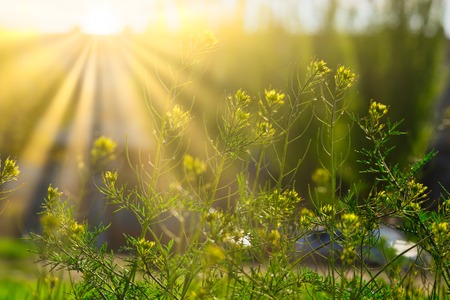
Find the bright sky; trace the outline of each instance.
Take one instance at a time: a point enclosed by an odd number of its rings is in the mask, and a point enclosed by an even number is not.
[[[143,31],[149,24],[159,21],[163,15],[169,27],[176,29],[179,24],[179,16],[190,17],[194,19],[196,14],[208,11],[209,22],[217,21],[228,13],[232,13],[233,9],[238,1],[234,0],[210,1],[199,1],[204,3],[191,7],[189,11],[180,12],[174,3],[179,1],[175,0],[38,0],[0,0],[0,28],[26,30],[36,30],[46,32],[62,32],[71,30],[75,27],[79,27],[84,31],[88,31],[92,33],[118,33],[125,27],[138,31]],[[302,23],[314,28],[317,24],[317,18],[312,18],[311,9],[326,4],[327,0],[296,0],[302,3],[302,8],[299,12]],[[247,0],[247,6],[253,6],[256,2],[263,3],[272,3],[274,15],[286,13],[280,1],[262,0]],[[450,0],[444,0],[446,4],[445,15],[445,24],[447,36],[450,36]],[[352,5],[358,3],[363,6],[366,1],[352,0],[346,0],[342,2]],[[248,8],[247,16],[251,18],[260,12]],[[363,22],[370,11],[366,11],[360,14],[359,19]],[[185,0],[180,3],[189,3]]]
[[[216,3],[221,3],[220,7],[213,5],[211,0],[199,7],[192,7],[190,11],[179,12],[174,1],[166,0],[161,1],[149,0],[35,0],[0,0],[0,28],[26,30],[35,30],[47,32],[62,32],[71,30],[75,27],[79,27],[84,30],[114,31],[118,32],[127,27],[137,31],[142,31],[150,24],[156,22],[161,18],[165,18],[169,27],[177,27],[177,23],[181,14],[195,16],[195,12],[205,11],[205,6],[208,6],[208,13],[215,9],[215,15],[217,19],[217,13],[221,14],[232,9],[234,0],[219,1]]]

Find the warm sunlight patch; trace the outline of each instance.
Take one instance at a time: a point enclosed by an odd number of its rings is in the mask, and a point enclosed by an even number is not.
[[[82,21],[81,28],[84,33],[96,35],[110,35],[117,34],[123,29],[121,24],[117,15],[117,11],[112,7],[104,2],[99,3],[95,3],[89,6],[86,13],[85,17]]]

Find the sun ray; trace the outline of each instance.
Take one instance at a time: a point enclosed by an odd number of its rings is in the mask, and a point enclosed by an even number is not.
[[[79,162],[87,160],[93,138],[92,137],[94,130],[96,92],[98,81],[97,77],[98,69],[98,40],[94,39],[87,55],[84,71],[81,75],[81,88],[79,96],[73,108],[73,116],[67,136],[67,149],[64,159],[62,163],[63,167],[60,176],[61,186],[63,186],[65,191],[70,192],[76,197],[77,196],[75,192],[79,183],[79,176],[75,176],[80,173]]]
[[[81,30],[85,33],[93,35],[111,35],[118,34],[123,28],[123,24],[121,24],[116,8],[106,1],[90,1],[86,13],[81,23]]]
[[[19,190],[18,197],[23,201],[29,202],[26,206],[35,206],[31,201],[41,201],[35,198],[42,196],[33,194],[39,183],[38,180],[42,180],[42,176],[50,176],[53,174],[44,174],[44,168],[50,159],[57,160],[57,157],[49,157],[58,153],[51,153],[51,149],[57,146],[64,147],[65,141],[61,141],[64,127],[65,118],[69,112],[71,103],[76,95],[76,89],[86,63],[90,49],[92,45],[87,43],[78,57],[74,66],[67,75],[67,77],[43,114],[39,120],[32,134],[20,156],[23,172],[23,179],[27,184],[26,189]]]

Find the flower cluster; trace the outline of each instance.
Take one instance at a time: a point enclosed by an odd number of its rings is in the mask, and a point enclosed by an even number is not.
[[[271,90],[265,90],[265,105],[269,108],[271,112],[277,112],[277,109],[283,105],[284,103],[285,94],[281,92],[279,92],[273,89],[269,89]],[[262,107],[263,103],[260,99],[260,104]]]
[[[433,235],[433,240],[437,247],[444,247],[449,244],[448,243],[450,240],[450,233],[449,226],[447,222],[436,222],[432,224],[431,231]]]
[[[105,185],[111,188],[114,188],[118,177],[118,173],[116,172],[106,171],[103,175],[103,180],[105,183]]]
[[[49,186],[47,192],[47,197],[44,204],[45,210],[42,214],[40,221],[44,235],[50,238],[56,238],[58,242],[64,242],[68,239],[73,241],[78,240],[84,236],[86,232],[86,224],[81,224],[72,218],[72,209],[68,207],[63,203],[61,203],[60,198],[62,194],[58,189],[51,186]]]
[[[347,89],[351,87],[356,79],[356,74],[352,72],[349,68],[342,66],[340,66],[337,70],[335,76],[335,82],[338,89]]]
[[[228,95],[227,98],[225,110],[222,117],[223,123],[219,126],[220,141],[223,145],[224,149],[220,150],[233,158],[236,158],[240,152],[245,150],[248,146],[256,140],[249,135],[250,119],[251,115],[249,111],[249,106],[252,99],[245,91],[239,89],[233,94]]]
[[[137,257],[144,261],[146,261],[150,255],[153,248],[156,245],[154,241],[149,241],[144,238],[141,238],[135,242],[136,251],[137,253]]]
[[[329,67],[328,67],[326,62],[322,60],[316,60],[311,62],[308,68],[308,70],[310,73],[318,75],[320,77],[324,77],[332,71]]]
[[[262,121],[257,124],[257,136],[258,136],[264,141],[270,141],[271,138],[275,135],[276,131],[272,124],[267,121]]]
[[[327,186],[330,181],[330,175],[328,171],[326,169],[322,168],[319,168],[315,170],[311,178],[314,183],[319,186]]]
[[[196,157],[195,158],[188,154],[184,156],[183,163],[184,169],[189,172],[191,172],[197,175],[199,175],[203,174],[206,170],[207,166],[205,162]]]
[[[321,207],[319,211],[320,211],[321,215],[326,219],[333,217],[336,212],[335,208],[330,204],[326,204]]]
[[[369,108],[369,115],[370,115],[372,119],[377,120],[381,119],[382,117],[388,113],[388,108],[386,105],[379,103],[375,101],[372,101]]]
[[[301,227],[302,231],[308,231],[313,224],[313,222],[315,219],[316,218],[314,213],[310,210],[306,208],[303,208],[300,213],[299,223]]]
[[[216,264],[221,262],[222,261],[226,258],[226,254],[224,249],[221,247],[215,244],[210,243],[206,246],[204,250],[205,256],[208,262],[212,264]]]
[[[265,90],[265,97],[258,102],[259,106],[258,116],[261,117],[256,127],[256,135],[262,139],[263,144],[271,141],[272,137],[276,135],[276,130],[272,124],[277,121],[273,121],[274,116],[278,111],[280,107],[284,105],[285,94],[277,91],[273,89]]]
[[[192,117],[189,111],[184,111],[181,105],[175,105],[172,110],[167,112],[166,115],[167,116],[170,130],[175,131],[179,130],[183,130],[188,123],[192,120]]]
[[[356,249],[357,239],[361,233],[361,224],[358,216],[353,213],[346,213],[341,216],[340,227],[339,225],[343,238],[342,242],[343,246],[343,250],[340,257],[343,263],[347,265],[352,265],[357,255]]]
[[[117,145],[113,140],[104,136],[101,136],[95,140],[93,147],[91,150],[91,157],[92,163],[94,166],[98,163],[104,160],[109,159],[114,159],[116,155],[114,155]]]
[[[0,175],[0,184],[3,183],[14,180],[16,180],[20,173],[19,168],[16,164],[16,161],[8,157],[3,163],[3,167],[1,164],[1,159],[0,162],[0,166],[1,170]]]

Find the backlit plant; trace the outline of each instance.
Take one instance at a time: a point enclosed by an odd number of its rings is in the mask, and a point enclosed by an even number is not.
[[[269,87],[259,99],[243,90],[238,90],[227,95],[221,104],[216,129],[207,129],[204,155],[198,158],[183,141],[194,118],[192,111],[176,101],[180,90],[184,85],[175,74],[161,109],[149,96],[148,103],[154,126],[153,140],[156,146],[147,164],[139,162],[133,167],[137,183],[133,186],[123,184],[121,170],[104,170],[99,188],[104,196],[106,205],[112,205],[116,211],[125,210],[130,211],[139,224],[139,235],[126,236],[126,244],[118,252],[99,242],[98,236],[108,230],[109,223],[93,228],[84,220],[78,220],[71,207],[56,187],[49,187],[41,215],[42,233],[31,236],[39,246],[40,258],[54,270],[61,269],[80,276],[72,281],[72,296],[77,299],[270,299],[324,298],[343,299],[394,299],[418,294],[409,280],[414,272],[429,272],[433,281],[426,287],[433,298],[442,294],[450,285],[450,256],[445,247],[450,240],[449,228],[450,206],[446,201],[436,213],[426,213],[420,208],[427,197],[427,190],[416,178],[417,172],[433,155],[429,154],[405,170],[389,165],[386,159],[392,149],[390,137],[401,134],[398,130],[399,124],[387,121],[388,107],[372,100],[365,117],[352,116],[346,101],[349,90],[354,84],[357,76],[348,68],[340,65],[334,72],[323,60],[313,60],[307,68],[305,77],[298,82],[298,93],[291,95]],[[384,260],[377,270],[368,264],[374,250],[382,244],[375,233],[390,217],[398,221],[390,226],[397,226],[415,235],[414,247],[431,256],[431,260],[425,262],[425,253],[414,261],[408,261],[406,269],[399,268],[402,255],[381,245]],[[351,148],[348,129],[354,124],[360,128],[372,145],[358,152],[364,171],[373,175],[372,189],[365,195],[352,188],[341,194],[339,178]],[[299,195],[294,181],[311,179],[300,171],[304,155],[299,155],[293,147],[308,128],[299,128],[302,119],[317,119],[317,168],[312,177],[313,184],[308,195]],[[194,40],[184,54],[180,72],[200,61],[201,55],[214,51],[218,41],[209,34]],[[115,143],[103,137],[95,142],[91,154],[95,163],[115,156]],[[299,250],[301,240],[309,237],[321,228],[330,238],[329,242],[306,253]],[[325,259],[326,271],[320,271],[320,265],[306,267],[303,263],[314,261],[319,256]],[[15,165],[9,162],[5,179],[17,176]],[[287,158],[294,151],[298,160],[292,163]],[[174,170],[181,170],[181,175],[172,175]],[[325,248],[329,255],[321,254]]]

